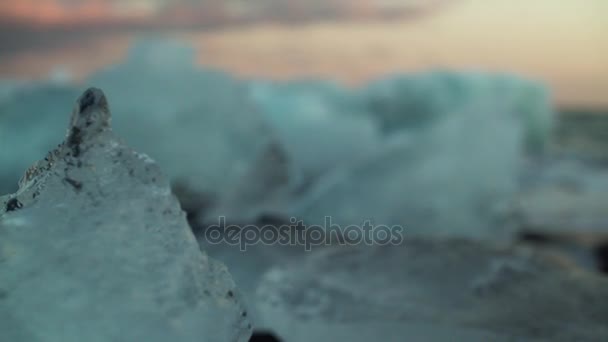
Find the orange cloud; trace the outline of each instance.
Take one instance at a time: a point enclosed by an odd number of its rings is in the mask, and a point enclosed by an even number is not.
[[[0,17],[12,19],[11,21],[23,22],[38,25],[80,24],[95,23],[125,19],[132,19],[142,17],[144,13],[139,13],[136,11],[120,11],[107,0],[92,0],[77,2],[67,5],[58,0],[18,0],[20,1],[0,2]]]
[[[44,26],[79,24],[84,25],[112,22],[135,23],[144,23],[148,25],[193,26],[221,25],[239,22],[285,20],[290,22],[294,20],[306,21],[329,15],[338,18],[370,18],[388,15],[419,14],[438,5],[456,0],[393,1],[385,0],[313,0],[309,1],[295,0],[259,0],[253,4],[245,2],[229,2],[222,0],[207,0],[198,2],[186,1],[172,1],[160,7],[159,2],[140,0],[123,0],[119,2],[108,0],[89,0],[73,1],[68,4],[60,0],[5,0],[0,2],[0,18],[8,18],[12,22]]]

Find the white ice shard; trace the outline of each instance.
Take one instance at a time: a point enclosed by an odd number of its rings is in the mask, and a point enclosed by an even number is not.
[[[18,192],[1,198],[0,225],[0,341],[247,341],[251,329],[234,283],[223,265],[207,257],[200,249],[175,198],[171,193],[168,181],[152,159],[127,147],[115,136],[110,127],[110,115],[105,97],[101,91],[90,88],[79,100],[73,114],[65,142],[28,170],[21,181]]]

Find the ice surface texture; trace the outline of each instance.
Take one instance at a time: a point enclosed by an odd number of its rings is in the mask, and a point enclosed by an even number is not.
[[[551,258],[527,250],[507,248],[463,240],[425,239],[407,239],[402,246],[371,247],[367,246],[337,247],[314,252],[304,260],[273,267],[263,277],[257,291],[256,304],[262,318],[261,326],[273,329],[287,341],[405,341],[602,341],[608,339],[608,306],[605,299],[608,294],[608,282],[605,278],[578,270]]]
[[[167,180],[153,160],[128,148],[114,135],[110,127],[110,114],[105,96],[99,89],[89,89],[80,98],[73,113],[65,142],[26,172],[16,193],[0,199],[0,341],[246,341],[250,334],[250,327],[233,281],[223,265],[208,258],[200,249],[170,188]]]

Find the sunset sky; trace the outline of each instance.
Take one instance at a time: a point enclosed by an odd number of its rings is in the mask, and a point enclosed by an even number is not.
[[[184,19],[200,10],[201,14],[212,13],[217,16],[232,17],[258,15],[268,18],[278,13],[291,16],[291,12],[303,15],[307,13],[330,11],[336,11],[351,15],[371,13],[383,11],[398,11],[404,9],[422,8],[441,3],[452,2],[456,0],[305,0],[149,0],[4,0],[0,5],[0,17],[42,25],[63,25],[67,23],[82,23],[100,21],[110,21],[123,19],[144,18],[160,21],[174,19]]]
[[[567,106],[608,108],[608,0],[450,0],[441,2],[451,4],[419,17],[389,20],[363,16],[353,20],[324,20],[295,25],[261,19],[247,26],[230,25],[179,32],[171,31],[172,36],[190,43],[199,49],[199,63],[222,68],[246,76],[284,78],[322,76],[350,83],[356,83],[390,73],[419,71],[438,68],[513,72],[545,81],[552,88],[557,104]],[[124,56],[131,41],[141,33],[128,30],[97,36],[85,44],[75,40],[61,40],[66,28],[76,24],[80,28],[92,23],[115,22],[131,23],[151,19],[163,21],[164,1],[140,0],[121,1],[101,0],[74,1],[48,0],[0,1],[0,19],[35,25],[65,25],[62,31],[51,37],[56,43],[43,45],[37,34],[21,35],[17,29],[11,37],[0,36],[6,43],[0,54],[0,77],[25,78],[46,77],[56,66],[63,66],[79,78],[108,64],[119,62]],[[352,6],[349,18],[362,11],[364,2],[353,0],[334,0],[337,4]],[[410,3],[405,0],[375,2],[387,7],[396,3],[402,7]],[[205,13],[244,13],[233,5],[228,12],[200,12]],[[263,0],[258,3],[268,3],[287,0]],[[185,0],[179,3],[196,3],[192,0]],[[177,2],[170,2],[175,9]],[[214,0],[205,1],[217,4]],[[256,4],[255,0],[246,3]]]

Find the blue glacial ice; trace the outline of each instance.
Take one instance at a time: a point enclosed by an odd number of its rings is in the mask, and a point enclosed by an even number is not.
[[[224,72],[194,67],[194,50],[175,44],[146,41],[136,45],[125,62],[101,71],[87,79],[85,84],[103,88],[113,101],[114,129],[131,146],[148,154],[158,162],[173,181],[183,181],[195,190],[210,194],[217,199],[211,214],[233,215],[235,221],[252,219],[268,210],[278,215],[299,217],[320,224],[328,214],[338,224],[362,224],[366,219],[378,224],[401,224],[411,231],[453,234],[492,232],[518,188],[517,181],[525,156],[543,153],[551,130],[553,113],[548,92],[541,84],[511,75],[441,71],[391,77],[374,81],[360,88],[352,88],[325,81],[272,82],[259,80],[240,80]],[[65,107],[80,91],[80,85],[60,85],[50,83],[31,86],[21,86],[0,101],[0,193],[12,191],[24,169],[61,139],[59,128],[65,126]],[[264,159],[270,146],[286,157]],[[267,182],[275,173],[286,177],[285,181]],[[267,190],[259,184],[270,184]]]

